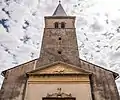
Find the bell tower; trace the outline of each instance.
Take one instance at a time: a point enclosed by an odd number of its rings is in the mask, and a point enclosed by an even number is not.
[[[45,16],[44,21],[45,19],[45,25],[43,37],[41,49],[40,56],[37,62],[36,67],[40,67],[39,66],[48,64],[56,61],[60,61],[76,65],[79,65],[79,55],[77,41],[76,34],[75,21],[75,17],[73,16],[67,16],[67,15],[62,6],[60,0],[59,3],[57,7],[52,16]]]

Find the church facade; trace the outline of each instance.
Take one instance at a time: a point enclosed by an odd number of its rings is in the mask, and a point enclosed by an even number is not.
[[[2,74],[4,78],[3,84],[0,91],[0,100],[120,100],[118,91],[116,85],[115,80],[120,76],[116,73],[112,71],[108,70],[96,65],[83,60],[79,58],[79,54],[76,35],[75,21],[75,17],[73,16],[67,16],[67,15],[62,6],[60,2],[52,16],[46,16],[45,19],[45,25],[42,43],[42,45],[39,58],[25,63],[17,66],[13,68],[3,71]]]

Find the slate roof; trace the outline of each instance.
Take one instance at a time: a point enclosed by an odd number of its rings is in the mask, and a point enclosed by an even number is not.
[[[67,15],[62,6],[61,3],[59,3],[56,9],[53,14],[53,16],[67,16]]]

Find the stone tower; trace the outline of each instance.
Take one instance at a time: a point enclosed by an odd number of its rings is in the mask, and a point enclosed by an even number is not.
[[[118,91],[116,85],[115,81],[119,76],[119,74],[96,65],[83,60],[79,58],[79,57],[76,34],[75,27],[75,17],[71,16],[67,16],[61,4],[60,2],[52,16],[46,16],[45,19],[45,25],[40,57],[36,59],[3,71],[2,74],[4,76],[4,80],[0,91],[0,100],[120,100]]]
[[[41,65],[42,64],[46,64],[57,61],[62,61],[70,63],[75,65],[79,65],[79,55],[77,41],[76,34],[75,21],[75,17],[73,16],[67,16],[67,15],[64,10],[60,2],[52,16],[46,16],[45,19],[45,25],[42,44],[40,55],[40,57],[37,63],[37,67]]]

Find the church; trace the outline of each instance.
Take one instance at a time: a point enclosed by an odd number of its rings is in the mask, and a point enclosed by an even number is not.
[[[59,3],[57,7],[52,16],[45,16],[44,18],[45,22],[45,26],[43,36],[41,49],[39,58],[33,60],[3,71],[2,74],[4,78],[3,84],[0,91],[0,100],[120,100],[119,95],[115,81],[119,76],[119,74],[83,60],[79,58],[79,54],[76,35],[75,20],[75,16],[67,16],[67,15],[60,2]]]

